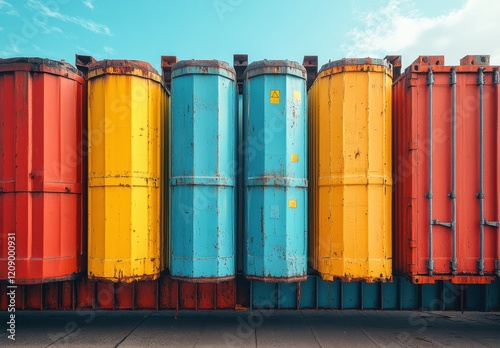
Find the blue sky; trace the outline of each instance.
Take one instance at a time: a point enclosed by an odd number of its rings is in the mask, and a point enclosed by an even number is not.
[[[291,0],[276,1],[268,0],[148,0],[141,1],[123,0],[0,0],[0,58],[19,56],[37,56],[65,60],[74,64],[74,53],[93,55],[97,59],[137,59],[147,61],[158,69],[161,55],[176,55],[181,59],[221,59],[231,63],[233,53],[247,53],[250,61],[265,59],[288,59],[302,62],[303,55],[318,55],[320,64],[346,57],[383,57],[388,54],[403,54],[403,66],[409,65],[419,55],[438,54],[445,55],[447,64],[458,64],[459,58],[468,54],[491,54],[493,64],[500,64],[500,26],[498,18],[500,11],[500,0],[422,0],[418,1],[402,0],[309,0],[305,1]]]

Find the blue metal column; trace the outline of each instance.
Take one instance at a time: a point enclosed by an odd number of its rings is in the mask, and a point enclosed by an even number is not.
[[[237,116],[237,93],[235,72],[227,63],[218,61],[200,61],[192,60],[178,62],[172,66],[172,119],[171,202],[171,259],[170,270],[173,279],[195,282],[209,282],[229,280],[235,278],[236,210],[235,184]]]
[[[306,71],[300,64],[288,61],[269,61],[265,60],[250,64],[244,74],[243,117],[245,206],[244,210],[243,267],[245,276],[250,279],[275,282],[289,282],[306,280],[307,262],[307,112]]]

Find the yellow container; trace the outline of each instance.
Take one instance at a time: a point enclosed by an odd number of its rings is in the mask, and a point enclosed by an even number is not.
[[[89,64],[88,81],[89,138],[88,185],[88,269],[89,277],[121,282],[156,279],[165,265],[165,240],[163,230],[163,201],[168,198],[164,193],[163,175],[165,126],[168,122],[168,95],[157,72],[147,63],[135,61],[106,60]]]
[[[391,205],[392,187],[391,129],[392,77],[392,66],[383,59],[346,59],[329,63],[323,66],[308,94],[309,103],[310,207],[310,254],[311,266],[316,269],[324,280],[339,278],[345,281],[364,280],[368,282],[391,279],[392,273]]]

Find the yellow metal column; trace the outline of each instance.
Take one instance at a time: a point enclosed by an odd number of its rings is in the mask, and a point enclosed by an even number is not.
[[[323,279],[364,280],[368,281],[385,280],[392,277],[391,203],[392,191],[391,164],[391,98],[392,68],[386,61],[375,59],[347,59],[326,64],[321,70],[309,92],[310,134],[311,182],[311,207],[310,214],[311,254],[312,266],[319,271]]]
[[[168,96],[161,83],[160,77],[149,64],[135,61],[104,61],[94,63],[89,66],[89,191],[89,246],[88,271],[90,277],[124,282],[157,278],[164,264],[162,222],[162,166],[164,127],[167,116]]]

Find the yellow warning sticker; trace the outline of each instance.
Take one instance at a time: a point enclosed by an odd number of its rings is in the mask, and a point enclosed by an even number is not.
[[[270,103],[273,104],[279,104],[280,102],[280,90],[271,90],[270,93]]]
[[[293,93],[294,102],[295,101],[300,103],[301,101],[301,92],[297,90],[296,89]]]
[[[292,154],[291,157],[291,162],[298,162],[299,158],[299,155],[297,154]]]
[[[297,208],[297,201],[294,199],[290,199],[288,202],[289,209],[290,208]]]

